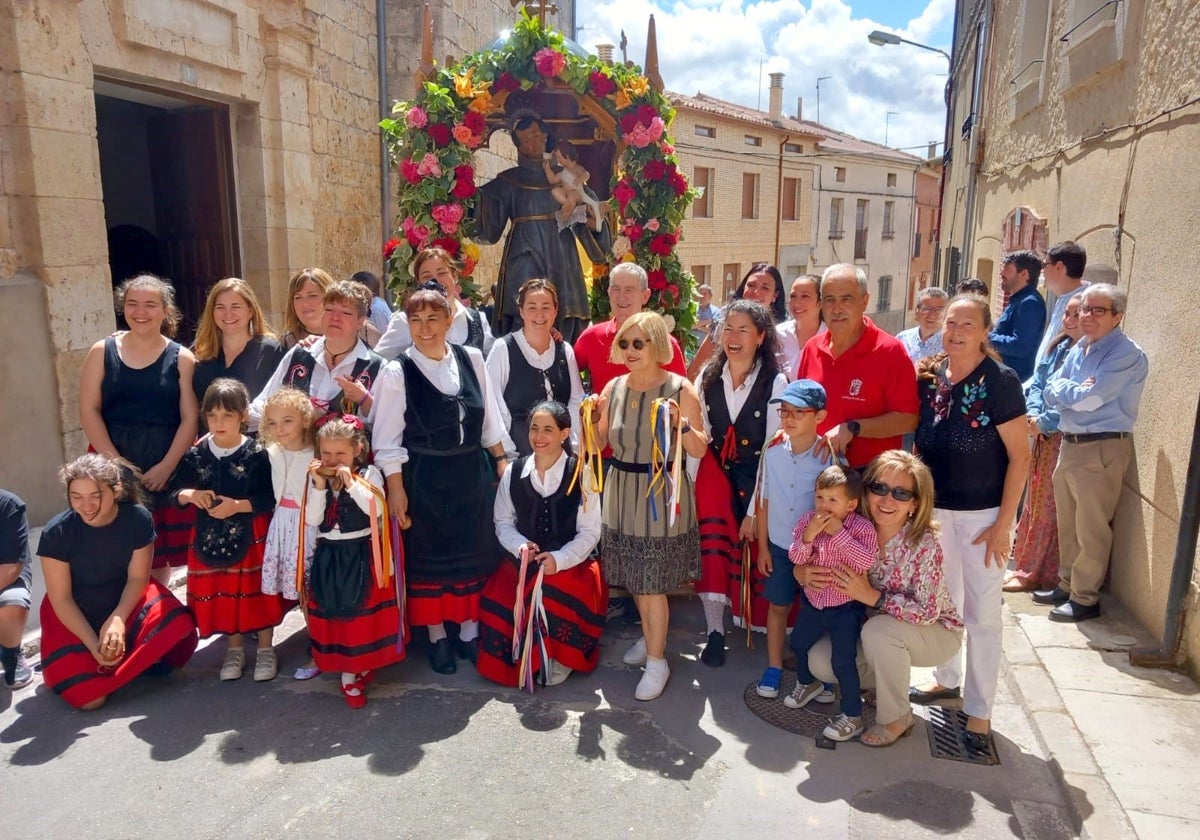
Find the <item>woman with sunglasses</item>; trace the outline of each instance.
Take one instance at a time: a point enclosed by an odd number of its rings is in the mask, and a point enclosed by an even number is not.
[[[769,309],[752,300],[735,300],[727,311],[719,349],[696,382],[705,432],[710,442],[697,473],[697,513],[701,526],[702,574],[695,587],[704,607],[707,629],[707,642],[700,661],[714,668],[725,664],[724,614],[726,605],[732,605],[735,624],[767,631],[767,607],[761,575],[754,580],[751,616],[743,615],[743,543],[754,544],[757,536],[754,515],[754,492],[760,457],[765,445],[780,428],[780,415],[767,404],[786,388],[787,380],[778,370],[774,351],[776,332]],[[758,558],[758,548],[752,545],[750,557]]]
[[[1059,411],[1046,406],[1043,399],[1043,390],[1050,376],[1060,369],[1069,351],[1083,335],[1079,309],[1082,303],[1082,292],[1069,299],[1063,312],[1062,332],[1051,341],[1026,391],[1028,433],[1033,441],[1029,478],[1013,551],[1016,568],[1007,578],[1003,588],[1006,592],[1019,592],[1053,588],[1059,581],[1059,548],[1056,506],[1052,481],[1053,472],[1058,461],[1062,438],[1059,428]]]
[[[875,686],[878,723],[861,736],[861,742],[868,747],[887,747],[911,733],[915,723],[907,691],[911,668],[937,665],[956,653],[961,647],[963,623],[952,601],[943,574],[943,558],[937,523],[933,520],[934,484],[930,471],[916,455],[900,450],[890,450],[876,457],[865,470],[865,512],[875,526],[879,547],[878,560],[868,573],[857,573],[844,566],[831,570],[812,566],[795,566],[795,577],[805,586],[821,589],[831,586],[875,612],[862,628],[858,666],[863,687]],[[826,681],[834,680],[831,642],[825,637],[809,651],[809,667],[816,679]]]
[[[602,505],[602,533],[605,576],[610,584],[630,591],[641,615],[643,636],[623,657],[625,664],[646,666],[634,695],[645,702],[660,696],[670,676],[664,655],[669,615],[667,594],[678,586],[700,575],[699,537],[692,484],[686,470],[680,470],[676,492],[679,506],[676,516],[668,516],[668,497],[662,477],[653,475],[655,432],[651,409],[655,400],[669,400],[671,428],[679,431],[665,455],[668,471],[680,445],[688,456],[700,458],[708,444],[695,387],[684,378],[661,367],[673,358],[666,321],[655,312],[638,312],[627,319],[617,333],[610,360],[624,363],[629,372],[608,383],[593,409],[601,446],[611,444],[613,456],[608,463]],[[676,422],[682,413],[682,427]]]
[[[999,673],[1002,639],[1001,590],[1010,553],[1012,529],[1028,471],[1030,457],[1023,392],[1017,374],[1000,362],[989,342],[992,319],[987,299],[972,295],[958,295],[948,304],[943,325],[943,353],[924,360],[920,366],[918,388],[921,405],[915,448],[930,469],[936,490],[935,515],[942,526],[946,581],[955,604],[965,621],[969,647],[965,673],[958,653],[934,671],[935,684],[912,689],[913,702],[927,704],[942,699],[962,697],[969,747],[979,751],[988,750],[991,712]]]

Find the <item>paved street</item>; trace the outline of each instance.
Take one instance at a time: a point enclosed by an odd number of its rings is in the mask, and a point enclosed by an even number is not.
[[[0,811],[21,813],[18,837],[146,837],[161,833],[165,823],[180,837],[277,837],[286,830],[303,837],[588,838],[725,838],[746,836],[1040,838],[1072,837],[1066,799],[1008,679],[1002,682],[994,720],[1001,765],[987,768],[931,757],[923,723],[908,740],[882,752],[847,743],[830,752],[760,720],[743,704],[743,690],[759,673],[762,655],[731,635],[730,662],[720,670],[698,664],[704,622],[696,599],[677,599],[670,646],[673,679],[662,699],[645,705],[632,699],[639,672],[619,662],[637,630],[610,621],[599,671],[531,696],[489,685],[472,672],[444,678],[431,672],[418,645],[410,661],[384,673],[364,711],[348,710],[329,677],[301,684],[284,675],[272,683],[217,683],[221,646],[203,648],[186,670],[165,679],[141,678],[96,713],[76,713],[41,687],[0,695]],[[289,616],[280,646],[287,675],[302,658],[297,615]]]

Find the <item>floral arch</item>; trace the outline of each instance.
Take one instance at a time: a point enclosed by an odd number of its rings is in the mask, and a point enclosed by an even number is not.
[[[381,121],[398,174],[398,229],[385,248],[390,285],[401,293],[412,286],[411,261],[420,248],[442,246],[460,261],[464,291],[479,296],[471,277],[479,261],[479,247],[472,238],[476,188],[473,155],[495,130],[507,128],[505,104],[509,97],[573,96],[580,112],[595,122],[598,135],[616,144],[610,181],[596,190],[606,202],[614,239],[608,264],[593,264],[590,295],[593,320],[608,318],[607,282],[609,269],[620,261],[635,261],[648,271],[652,295],[648,307],[671,317],[675,334],[684,336],[695,321],[692,275],[683,271],[675,251],[687,207],[698,194],[680,169],[668,130],[676,114],[666,98],[637,67],[600,61],[523,10],[510,36],[452,65],[433,69],[413,100],[396,102],[392,118]]]

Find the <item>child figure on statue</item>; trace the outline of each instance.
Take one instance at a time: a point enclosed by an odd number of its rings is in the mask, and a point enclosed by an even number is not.
[[[552,186],[551,194],[561,206],[558,216],[559,230],[563,229],[574,223],[587,221],[586,211],[580,204],[590,206],[593,212],[592,226],[597,231],[601,231],[603,218],[599,202],[586,194],[584,188],[591,175],[579,162],[578,150],[568,141],[560,141],[542,163],[547,180]],[[561,170],[556,173],[552,164],[559,166]]]

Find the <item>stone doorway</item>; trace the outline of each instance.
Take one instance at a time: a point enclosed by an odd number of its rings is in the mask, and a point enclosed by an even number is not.
[[[222,104],[180,97],[166,91],[100,79],[95,82],[97,136],[113,286],[130,276],[147,271],[164,276],[174,284],[183,318],[178,339],[190,343],[209,288],[221,278],[240,275],[240,266],[229,110]]]

